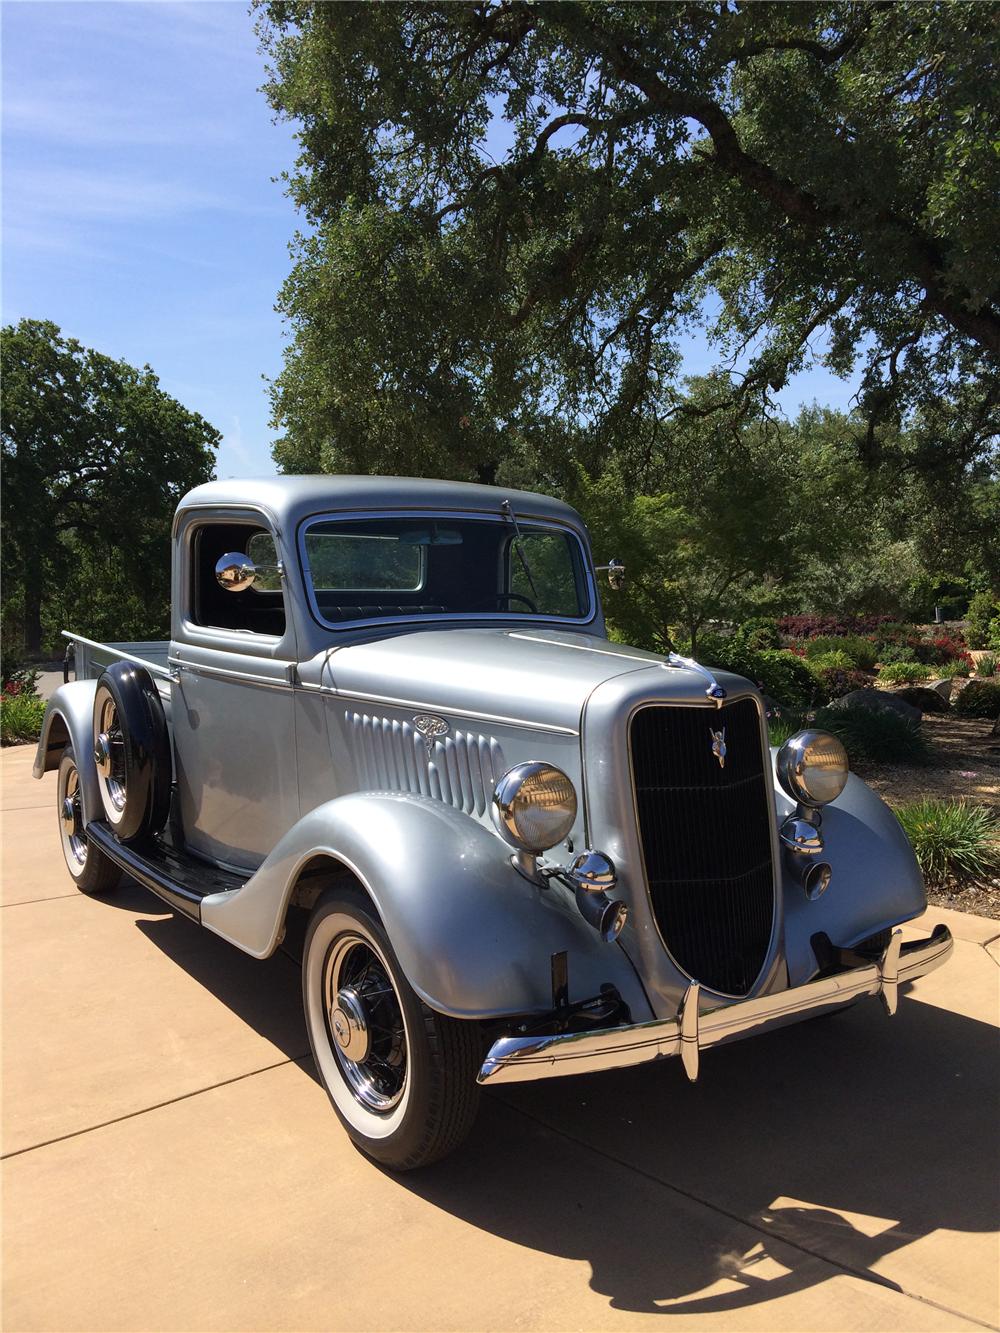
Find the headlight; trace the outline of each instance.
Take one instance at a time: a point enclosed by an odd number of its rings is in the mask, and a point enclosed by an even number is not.
[[[492,805],[493,819],[499,833],[515,848],[536,855],[551,848],[565,839],[572,829],[577,814],[577,797],[572,783],[565,773],[546,762],[532,761],[515,766],[500,778],[495,787]]]
[[[849,769],[847,754],[840,740],[828,733],[810,730],[797,733],[786,741],[779,751],[776,760],[776,773],[782,788],[792,799],[809,806],[821,806],[834,800],[841,794],[847,781]]]

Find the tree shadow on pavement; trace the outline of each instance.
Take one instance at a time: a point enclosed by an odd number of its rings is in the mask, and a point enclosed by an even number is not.
[[[906,997],[891,1021],[872,999],[826,1022],[802,1024],[706,1053],[698,1085],[689,1085],[675,1059],[630,1070],[487,1090],[472,1138],[454,1156],[431,1168],[395,1177],[396,1184],[472,1225],[521,1246],[591,1264],[591,1286],[619,1309],[638,1312],[719,1314],[813,1287],[842,1271],[921,1296],[919,1279],[898,1280],[892,1255],[938,1230],[988,1236],[1000,1226],[998,1199],[1000,1080],[994,1027]],[[168,915],[135,923],[147,938],[263,1036],[295,1060],[308,1054],[297,966],[284,954],[259,963],[186,919]],[[115,905],[144,914],[157,902],[135,885],[124,885]],[[949,1276],[956,1290],[953,1308],[964,1309],[961,1266]],[[987,1308],[973,1316],[988,1322],[994,1312]]]
[[[471,1145],[438,1167],[399,1178],[401,1185],[468,1222],[520,1245],[591,1262],[593,1286],[621,1310],[719,1314],[804,1289],[834,1276],[828,1263],[897,1290],[889,1255],[938,1230],[992,1234],[998,1229],[998,1072],[996,1032],[987,1024],[906,999],[891,1022],[875,1002],[860,1005],[832,1022],[803,1024],[706,1054],[699,1084],[689,1086],[676,1060],[627,1071],[514,1086],[489,1093]],[[968,1305],[960,1273],[956,1274],[956,1306]]]

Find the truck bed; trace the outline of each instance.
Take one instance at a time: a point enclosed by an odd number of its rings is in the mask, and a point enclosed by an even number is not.
[[[75,673],[78,680],[97,679],[106,666],[117,660],[131,660],[150,669],[152,675],[158,686],[162,687],[169,679],[168,657],[169,653],[169,641],[134,641],[103,644],[65,630],[63,635],[75,643]]]

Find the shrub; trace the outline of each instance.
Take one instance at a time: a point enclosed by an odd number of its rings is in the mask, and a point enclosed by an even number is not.
[[[823,695],[829,699],[836,699],[855,690],[869,687],[871,683],[870,677],[858,669],[833,666],[813,670],[820,684]]]
[[[850,616],[844,617],[829,615],[796,615],[783,617],[777,623],[781,634],[788,637],[809,639],[820,636],[869,635],[878,633],[885,625],[893,623],[888,615]]]
[[[0,743],[6,745],[37,740],[40,734],[46,706],[45,701],[28,693],[19,692],[0,696]]]
[[[968,658],[964,637],[946,634],[918,644],[916,650],[917,660],[933,665],[942,665],[958,659]]]
[[[801,718],[795,713],[778,713],[768,719],[769,744],[774,747],[779,747],[802,727]]]
[[[973,659],[967,654],[962,654],[962,656],[945,662],[937,669],[940,676],[944,678],[960,676],[969,676],[973,669]]]
[[[919,726],[891,709],[848,708],[838,709],[821,709],[816,715],[815,725],[836,735],[842,740],[851,762],[863,761],[912,765],[924,765],[930,762],[930,748]]]
[[[1000,644],[990,643],[991,622],[1000,620],[1000,600],[989,591],[976,593],[969,602],[966,619],[967,623],[967,639],[969,646],[977,649],[999,647]]]
[[[997,672],[998,658],[992,653],[985,653],[978,661],[976,665],[976,674],[981,677],[993,677]]]
[[[734,636],[731,640],[722,640],[699,649],[699,657],[706,665],[738,674],[750,679],[764,692],[785,706],[804,707],[822,697],[825,702],[821,686],[802,659],[787,650],[769,650],[757,651],[749,649]]]
[[[781,640],[776,622],[766,617],[754,617],[744,622],[736,629],[733,637],[748,648],[755,651],[781,648]]]
[[[37,682],[40,674],[39,670],[29,666],[19,666],[9,661],[4,667],[2,675],[2,694],[12,696],[23,694],[33,697],[36,693]]]
[[[876,679],[876,685],[907,683],[923,681],[933,678],[936,673],[931,667],[915,662],[895,662],[883,666],[880,670]]]
[[[1000,819],[985,806],[977,806],[961,800],[924,799],[906,804],[897,809],[896,813],[911,843],[923,873],[932,884],[940,884],[951,878],[980,879],[1000,866]]]
[[[954,710],[962,716],[982,718],[996,718],[1000,713],[1000,682],[988,680],[973,680],[961,690],[954,702]]]
[[[807,652],[807,661],[811,671],[820,672],[829,668],[853,669],[854,665],[853,659],[847,652],[836,650],[821,653],[814,655]]]
[[[892,642],[879,645],[878,658],[883,666],[899,663],[916,663],[917,659],[914,646],[903,642]]]

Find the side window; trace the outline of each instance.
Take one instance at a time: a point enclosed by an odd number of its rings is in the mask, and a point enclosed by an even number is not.
[[[215,565],[223,554],[237,552],[249,555],[255,565],[277,565],[277,554],[271,534],[255,523],[212,523],[199,526],[190,536],[190,578],[189,617],[195,625],[280,637],[284,634],[286,623],[284,600],[280,577],[273,570],[263,571],[254,585],[239,592],[226,591],[216,582]]]
[[[577,618],[586,614],[586,607],[583,603],[582,581],[577,544],[560,533],[527,531],[522,534],[519,553],[516,542],[511,541],[508,555],[510,592],[533,604],[539,614]],[[511,610],[517,610],[517,603],[512,603]]]

